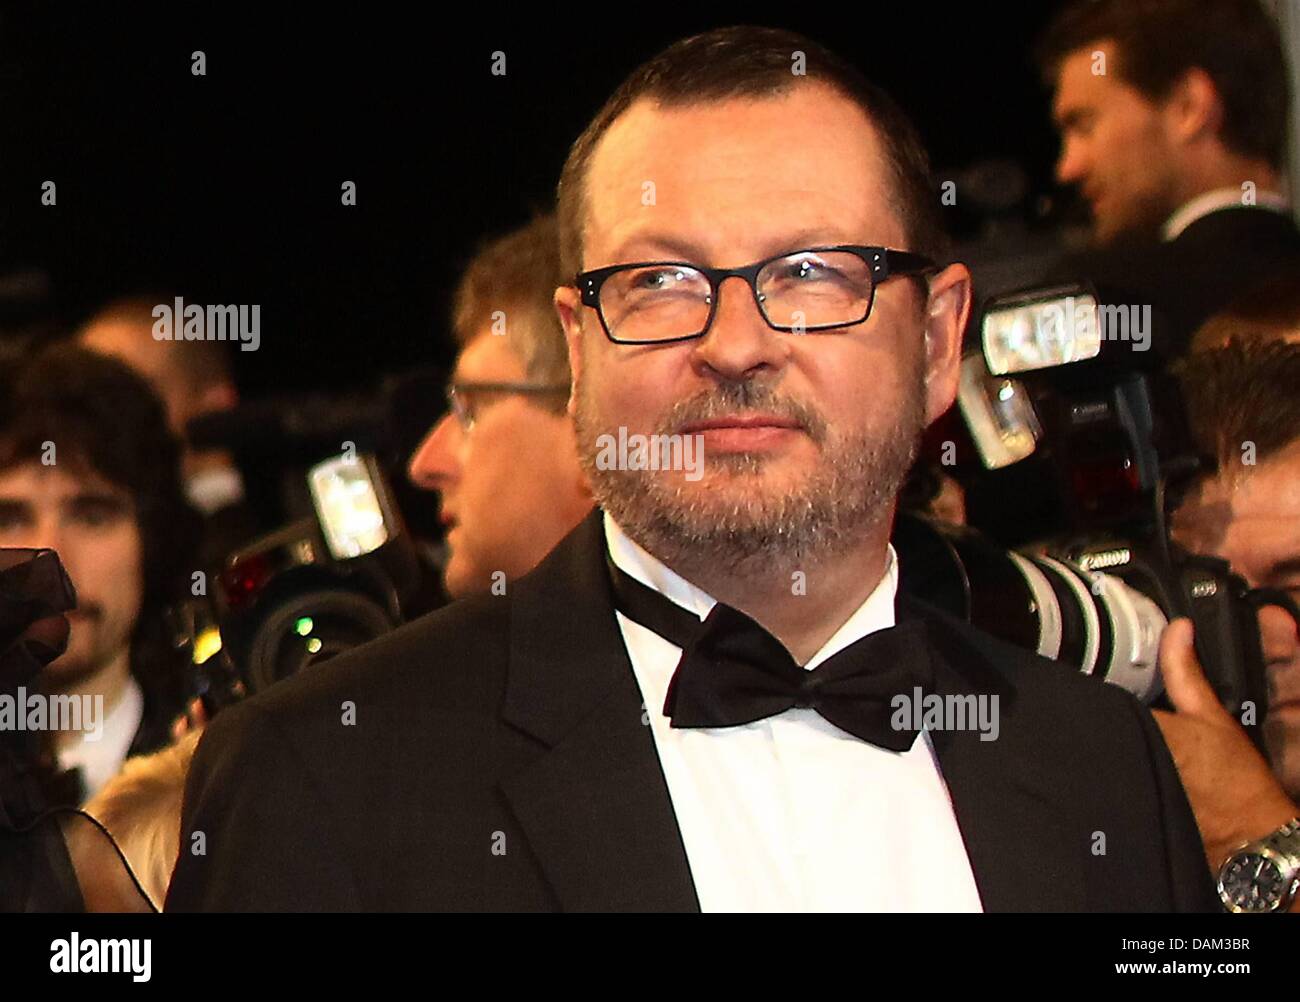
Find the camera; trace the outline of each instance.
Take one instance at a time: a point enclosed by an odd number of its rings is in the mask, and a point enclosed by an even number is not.
[[[350,453],[329,458],[311,467],[306,477],[314,512],[231,553],[213,576],[212,592],[182,607],[180,634],[190,645],[198,673],[196,688],[209,713],[388,632],[428,607],[431,581],[393,500],[379,462],[372,454]]]
[[[1073,665],[1082,672],[1122,686],[1149,704],[1165,705],[1157,662],[1160,635],[1169,620],[1186,615],[1193,621],[1198,656],[1219,699],[1259,741],[1258,724],[1267,701],[1256,608],[1272,598],[1253,591],[1220,560],[1183,551],[1170,540],[1166,522],[1168,499],[1208,465],[1192,446],[1180,393],[1159,352],[1152,350],[1153,319],[1150,306],[1120,304],[1087,282],[1024,290],[994,297],[981,312],[978,349],[963,358],[958,397],[961,414],[985,469],[995,472],[984,484],[993,504],[1054,522],[1050,530],[1006,549],[979,533],[901,516],[894,543],[907,556],[899,586],[1010,642]],[[1029,500],[996,473],[1030,465],[1046,490]]]

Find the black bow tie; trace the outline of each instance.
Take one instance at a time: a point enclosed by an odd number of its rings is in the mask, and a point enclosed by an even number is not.
[[[619,569],[611,559],[609,565],[616,608],[629,618],[683,649],[668,691],[664,709],[674,728],[706,728],[735,726],[770,717],[795,707],[811,708],[839,728],[877,746],[901,752],[911,747],[919,731],[910,725],[922,715],[910,705],[935,687],[923,622],[915,620],[865,636],[810,671],[799,666],[778,639],[744,613],[718,602],[704,621]],[[895,704],[896,696],[904,696],[907,702]]]

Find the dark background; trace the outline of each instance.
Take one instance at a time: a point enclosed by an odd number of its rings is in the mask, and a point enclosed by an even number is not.
[[[346,390],[414,365],[449,361],[452,350],[445,317],[458,272],[480,240],[512,228],[548,202],[568,146],[612,89],[636,64],[676,38],[713,26],[746,21],[794,28],[854,59],[914,116],[931,150],[940,180],[986,157],[1009,157],[1023,164],[1033,192],[1049,192],[1056,142],[1048,117],[1048,96],[1030,62],[1029,45],[1059,4],[954,7],[947,4],[853,4],[829,10],[660,4],[613,6],[584,11],[561,3],[551,19],[519,20],[511,5],[459,5],[463,22],[368,8],[332,13],[173,9],[164,15],[44,4],[0,6],[0,272],[35,265],[52,277],[52,303],[68,324],[113,294],[174,291],[190,302],[261,304],[262,349],[236,355],[237,377],[247,397],[275,390]],[[357,182],[357,207],[340,205],[342,181]],[[40,185],[56,181],[58,206],[40,205]],[[206,52],[207,76],[191,76],[191,51]],[[490,75],[492,51],[506,52],[507,76]]]

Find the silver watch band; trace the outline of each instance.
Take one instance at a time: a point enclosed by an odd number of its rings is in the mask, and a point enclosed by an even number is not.
[[[1300,817],[1296,817],[1263,838],[1247,843],[1234,852],[1222,866],[1219,876],[1219,890],[1225,904],[1232,911],[1237,912],[1247,910],[1224,889],[1224,880],[1234,863],[1244,856],[1265,854],[1278,868],[1284,876],[1283,893],[1271,911],[1278,912],[1289,908],[1300,888]]]

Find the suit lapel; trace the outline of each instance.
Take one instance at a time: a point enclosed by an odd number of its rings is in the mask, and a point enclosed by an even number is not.
[[[511,609],[510,664],[503,713],[506,720],[548,746],[548,751],[523,772],[508,779],[502,787],[563,909],[580,911],[699,910],[685,852],[650,728],[642,723],[641,697],[610,599],[601,513],[597,508],[535,571],[517,583]]]
[[[501,785],[562,908],[577,911],[698,911],[699,905],[682,840],[650,728],[642,723],[642,701],[610,598],[599,509],[568,536],[536,571],[517,582],[512,602],[509,675],[503,709],[504,719],[548,746],[536,762]],[[931,736],[985,911],[1074,911],[1086,905],[1080,860],[1086,851],[1066,823],[1070,806],[1044,766],[1034,735],[1016,727],[1016,690],[953,625],[923,605],[899,595],[899,619],[918,617],[926,621],[940,694],[998,694],[1001,730],[997,740],[981,741],[977,730],[931,732]]]
[[[1017,726],[1016,690],[953,626],[922,605],[900,594],[898,602],[899,619],[920,617],[927,625],[939,694],[997,694],[1000,732],[996,740],[982,741],[976,729],[929,732],[951,799],[985,911],[1082,911],[1086,903],[1081,860],[1088,846],[1072,844],[1079,838],[1066,822],[1071,808],[1063,791],[1044,766],[1036,735]]]

